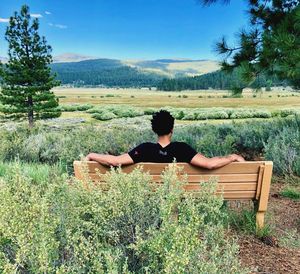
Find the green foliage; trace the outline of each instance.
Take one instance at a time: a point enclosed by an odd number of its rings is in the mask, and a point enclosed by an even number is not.
[[[94,107],[92,106],[94,105],[86,104],[74,104],[70,105],[60,105],[60,107],[59,107],[61,111],[66,112],[82,111],[86,111]]]
[[[165,107],[164,109],[168,110],[177,120],[197,120],[220,119],[237,119],[260,118],[269,118],[277,116],[285,117],[299,113],[299,110],[295,109],[285,109],[271,112],[267,110],[259,109],[237,108],[208,108],[210,109],[202,108],[179,108]],[[66,111],[80,111],[86,109],[88,113],[92,113],[94,115],[92,117],[99,120],[108,120],[116,118],[129,117],[136,117],[145,115],[149,115],[159,110],[154,108],[147,108],[143,110],[141,108],[133,107],[125,105],[121,105],[109,106],[110,105],[102,106],[97,106],[93,107],[89,105],[66,105],[61,108]]]
[[[230,226],[239,232],[245,233],[246,234],[255,235],[259,237],[269,236],[273,234],[273,230],[270,225],[266,224],[265,224],[263,228],[259,229],[257,229],[256,224],[256,214],[254,211],[244,210],[240,211],[242,212],[235,212],[233,211],[229,212],[229,219],[228,219]]]
[[[99,120],[106,121],[106,120],[110,120],[118,117],[112,112],[110,111],[105,110],[107,111],[101,111],[101,113],[94,113],[92,116],[92,118]]]
[[[10,19],[9,25],[6,31],[5,37],[9,45],[8,53],[9,57],[8,63],[3,66],[2,75],[2,87],[0,93],[0,101],[5,107],[1,109],[6,115],[7,118],[18,119],[28,119],[30,126],[33,126],[34,119],[43,119],[56,117],[60,116],[61,112],[58,108],[58,99],[50,89],[59,84],[51,74],[49,65],[52,61],[51,48],[46,42],[45,38],[40,36],[38,32],[39,28],[39,23],[37,18],[31,20],[29,6],[23,5],[19,14],[16,12]]]
[[[270,141],[265,146],[265,155],[266,159],[273,160],[274,162],[274,170],[276,174],[284,176],[288,176],[293,174],[300,175],[300,126],[299,121],[295,128],[288,127],[279,132],[274,136],[270,137]]]
[[[109,127],[105,124],[99,124],[95,127],[90,126],[66,128],[62,126],[52,130],[48,127],[37,127],[31,131],[21,126],[6,129],[2,127],[0,131],[0,161],[10,161],[17,158],[25,162],[60,163],[67,166],[71,170],[74,159],[79,159],[81,155],[86,155],[90,152],[106,153],[117,155],[127,152],[142,142],[155,142],[156,138],[151,130],[150,121],[142,117],[138,119],[130,118],[121,118],[110,123]],[[207,156],[218,156],[233,153],[243,154],[249,161],[262,156],[274,162],[274,173],[281,176],[288,175],[299,175],[298,153],[299,136],[299,119],[296,115],[285,118],[279,118],[262,121],[251,121],[242,123],[181,125],[175,127],[173,140],[186,142],[200,152]]]
[[[287,85],[287,83],[282,80],[278,80],[276,77],[264,75],[257,79],[252,83],[247,83],[242,79],[242,75],[240,70],[236,69],[230,74],[222,71],[218,71],[205,74],[198,76],[177,78],[171,79],[164,79],[158,83],[157,87],[159,90],[170,91],[193,90],[210,89],[208,88],[226,90],[230,90],[234,87],[239,88],[243,88],[247,86],[254,88],[261,87],[267,87],[271,81],[273,86]]]
[[[177,176],[178,169],[174,165],[165,171],[163,178],[164,184],[157,191],[153,191],[154,185],[150,183],[151,177],[137,169],[129,174],[124,174],[119,170],[112,170],[107,179],[112,188],[105,192],[98,184],[75,182],[67,185],[65,176],[57,176],[55,172],[51,172],[46,180],[34,181],[23,173],[19,166],[15,164],[10,178],[4,177],[0,181],[0,271],[6,273],[14,272],[35,273],[230,273],[247,273],[241,267],[237,257],[238,247],[235,240],[229,238],[223,225],[224,213],[221,209],[223,199],[214,195],[216,185],[212,183],[204,184],[198,198],[194,198],[190,195],[183,196],[182,183]]]
[[[236,98],[241,98],[242,96],[243,88],[239,87],[235,87],[231,88],[231,97]]]
[[[93,113],[92,117],[99,120],[108,120],[116,118],[129,117],[135,117],[144,115],[144,111],[138,108],[131,107],[126,105],[114,105],[108,106],[110,105],[107,105],[99,107],[94,107],[88,110],[88,113]],[[145,112],[148,113],[150,112]]]
[[[300,200],[300,191],[295,188],[289,187],[284,188],[281,192],[280,190],[280,195],[284,197],[289,198],[293,200]]]
[[[251,82],[262,74],[274,75],[282,79],[287,79],[295,85],[293,86],[300,87],[300,72],[299,68],[300,56],[299,52],[300,44],[300,1],[296,0],[279,0],[275,1],[269,0],[249,0],[248,14],[250,15],[249,27],[240,31],[238,35],[237,45],[233,47],[229,46],[224,38],[216,44],[217,51],[224,56],[223,70],[230,71],[237,67],[241,69],[243,78],[246,82]],[[204,4],[218,2],[216,1],[203,0],[205,1],[200,1]]]

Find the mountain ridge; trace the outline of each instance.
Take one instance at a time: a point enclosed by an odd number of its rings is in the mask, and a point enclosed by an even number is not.
[[[96,60],[101,60],[106,63],[112,62],[113,63],[118,63],[122,66],[128,66],[149,73],[153,73],[158,74],[164,77],[174,77],[195,76],[204,74],[212,72],[218,70],[220,67],[217,61],[210,60],[206,59],[197,59],[197,60],[185,58],[161,58],[152,60],[142,59],[128,59],[123,60],[112,58],[102,58],[94,56],[85,55],[74,53],[65,53],[53,56],[53,64],[60,64],[65,67],[67,63],[70,66],[77,66],[81,64],[80,62],[86,61],[91,62],[98,62]],[[7,57],[0,57],[0,61],[4,63],[8,61]]]

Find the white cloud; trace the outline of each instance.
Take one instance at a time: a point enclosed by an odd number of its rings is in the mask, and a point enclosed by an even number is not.
[[[32,13],[34,14],[30,14],[30,16],[35,18],[39,18],[44,17],[42,15],[37,13]]]
[[[46,16],[47,15],[51,15],[52,13],[48,11],[45,11]]]
[[[69,28],[65,25],[59,24],[48,23],[49,26],[58,28],[63,29]]]
[[[9,22],[9,18],[0,18],[0,23],[5,23]]]
[[[65,29],[68,27],[66,25],[56,24],[55,26],[61,29]]]

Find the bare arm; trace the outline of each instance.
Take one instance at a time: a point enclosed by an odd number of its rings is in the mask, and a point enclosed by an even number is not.
[[[245,161],[243,157],[236,154],[232,154],[227,156],[221,157],[216,157],[208,158],[198,153],[192,159],[190,163],[193,165],[209,169],[215,169],[226,165],[232,162],[239,161],[237,162],[241,162]]]
[[[95,161],[101,164],[109,166],[115,166],[132,164],[134,163],[132,159],[129,155],[128,153],[117,156],[112,155],[100,154],[95,153],[91,153],[86,156],[86,160],[89,161]]]

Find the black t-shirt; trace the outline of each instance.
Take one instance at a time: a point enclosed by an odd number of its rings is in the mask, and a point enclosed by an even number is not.
[[[175,157],[176,162],[183,162],[190,163],[191,159],[198,153],[194,149],[187,144],[183,142],[172,142],[165,147],[163,147],[158,143],[154,143],[146,142],[148,143],[143,143],[133,149],[128,153],[134,162],[134,163],[145,162],[168,163],[173,162]]]

